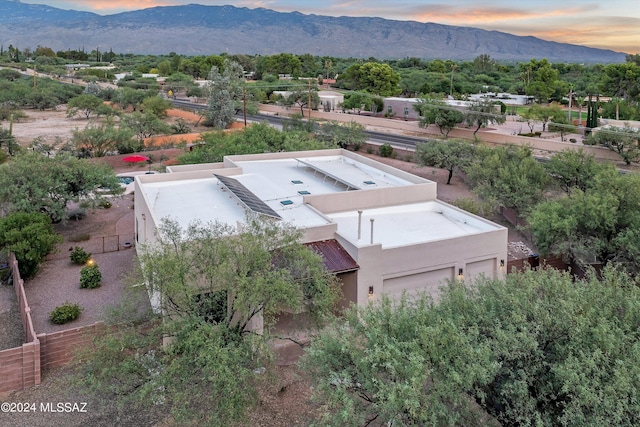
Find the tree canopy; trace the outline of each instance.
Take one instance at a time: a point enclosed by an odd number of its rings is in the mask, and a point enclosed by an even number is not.
[[[534,159],[530,148],[510,145],[506,147],[498,147],[491,149],[478,150],[479,159],[471,164],[467,169],[467,175],[472,189],[479,195],[487,200],[496,201],[501,207],[512,208],[521,213],[539,202],[549,178],[543,166]]]
[[[640,244],[640,216],[637,207],[640,203],[640,177],[634,174],[620,174],[612,167],[604,168],[600,171],[596,171],[588,185],[573,187],[567,196],[541,203],[536,206],[528,217],[528,223],[536,244],[542,254],[556,253],[564,256],[583,265],[597,262],[619,264],[627,271],[633,273],[640,273]]]
[[[421,99],[418,104],[414,105],[414,108],[419,112],[420,116],[419,127],[426,127],[433,124],[437,126],[443,136],[447,138],[450,131],[458,124],[463,122],[465,118],[464,114],[460,111],[452,107],[447,106],[444,102],[431,99]]]
[[[449,173],[446,184],[450,184],[455,168],[463,169],[470,165],[474,159],[475,148],[471,143],[461,140],[456,140],[452,139],[447,141],[434,140],[424,143],[419,144],[416,151],[416,156],[417,160],[420,165],[441,168],[447,170]]]
[[[427,297],[391,301],[385,298],[365,308],[354,309],[321,332],[306,354],[303,365],[313,378],[315,395],[323,414],[319,425],[339,426],[498,425],[522,426],[601,425],[633,426],[640,422],[640,392],[636,385],[640,378],[640,347],[636,345],[640,323],[640,290],[629,276],[613,269],[604,269],[602,282],[592,276],[575,282],[567,273],[546,269],[508,275],[505,280],[480,279],[474,284],[455,282],[442,288],[437,305]]]
[[[54,221],[64,220],[68,202],[73,201],[84,204],[95,205],[101,198],[100,193],[96,191],[100,188],[106,188],[116,192],[121,190],[118,179],[110,168],[103,164],[93,163],[63,154],[58,154],[53,157],[48,157],[36,152],[26,152],[16,156],[11,162],[0,165],[0,201],[5,214],[14,212],[45,213]]]
[[[46,255],[53,251],[58,243],[62,242],[62,238],[55,232],[47,215],[36,213],[15,212],[5,217],[0,217],[0,248],[8,250],[14,253],[18,262],[19,270],[23,280],[31,277],[38,271],[39,265],[44,259]]]
[[[307,311],[318,321],[333,312],[338,293],[335,277],[326,271],[319,255],[300,243],[300,233],[282,224],[256,218],[248,218],[238,229],[219,223],[194,223],[184,230],[173,221],[165,220],[160,227],[157,242],[145,248],[141,257],[142,272],[151,291],[156,292],[164,312],[163,321],[148,326],[142,335],[136,328],[104,339],[86,367],[89,379],[103,393],[148,407],[161,403],[170,410],[179,424],[197,421],[198,425],[224,426],[242,424],[247,410],[257,404],[256,386],[269,378],[264,369],[270,367],[273,359],[272,349],[267,344],[270,328],[283,310],[296,313]],[[264,333],[254,333],[260,317],[264,320]],[[170,337],[170,341],[159,347],[158,340],[161,336]]]

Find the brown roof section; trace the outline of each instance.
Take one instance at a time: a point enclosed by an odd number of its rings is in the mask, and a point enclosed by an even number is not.
[[[337,240],[333,239],[328,239],[330,240],[318,241],[304,244],[323,257],[325,267],[334,274],[352,271],[359,269],[359,266],[356,262],[342,246]]]

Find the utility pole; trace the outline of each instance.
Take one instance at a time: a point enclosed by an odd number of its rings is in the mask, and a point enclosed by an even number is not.
[[[245,129],[247,126],[247,122],[246,103],[246,86],[243,86],[243,106],[244,124]]]
[[[34,88],[35,90],[37,86],[36,75],[37,77],[36,65],[34,62],[34,74],[33,72],[34,78]]]
[[[311,120],[311,80],[308,80],[308,119]]]
[[[568,110],[568,122],[571,126],[572,122],[572,107],[573,87],[570,87],[569,97]]]

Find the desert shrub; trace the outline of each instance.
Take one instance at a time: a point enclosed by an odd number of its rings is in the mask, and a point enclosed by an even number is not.
[[[393,153],[393,148],[390,144],[386,143],[379,147],[379,155],[383,157],[391,157]]]
[[[81,247],[76,246],[70,255],[70,259],[72,263],[80,265],[84,264],[90,259],[91,255],[92,254],[87,252]]]
[[[108,209],[112,207],[112,203],[109,201],[104,199],[100,201],[98,205],[101,208]]]
[[[80,288],[87,289],[94,289],[100,287],[101,283],[102,277],[101,273],[97,264],[89,265],[82,268],[80,274]]]
[[[78,304],[74,304],[67,302],[57,307],[50,313],[49,317],[51,322],[55,324],[64,324],[72,321],[78,318],[83,310]]]
[[[462,198],[454,201],[453,204],[457,207],[471,213],[485,218],[490,216],[496,211],[495,207],[492,203],[485,201],[480,201],[470,198]]]

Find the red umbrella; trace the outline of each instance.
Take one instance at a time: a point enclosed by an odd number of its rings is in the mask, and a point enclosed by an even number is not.
[[[140,155],[133,155],[125,157],[122,160],[126,162],[135,163],[145,161],[150,161],[150,158],[146,156]]]
[[[122,160],[126,162],[134,163],[146,161],[149,163],[149,172],[147,173],[151,173],[151,160],[149,157],[141,155],[132,155],[130,156],[124,157]]]

